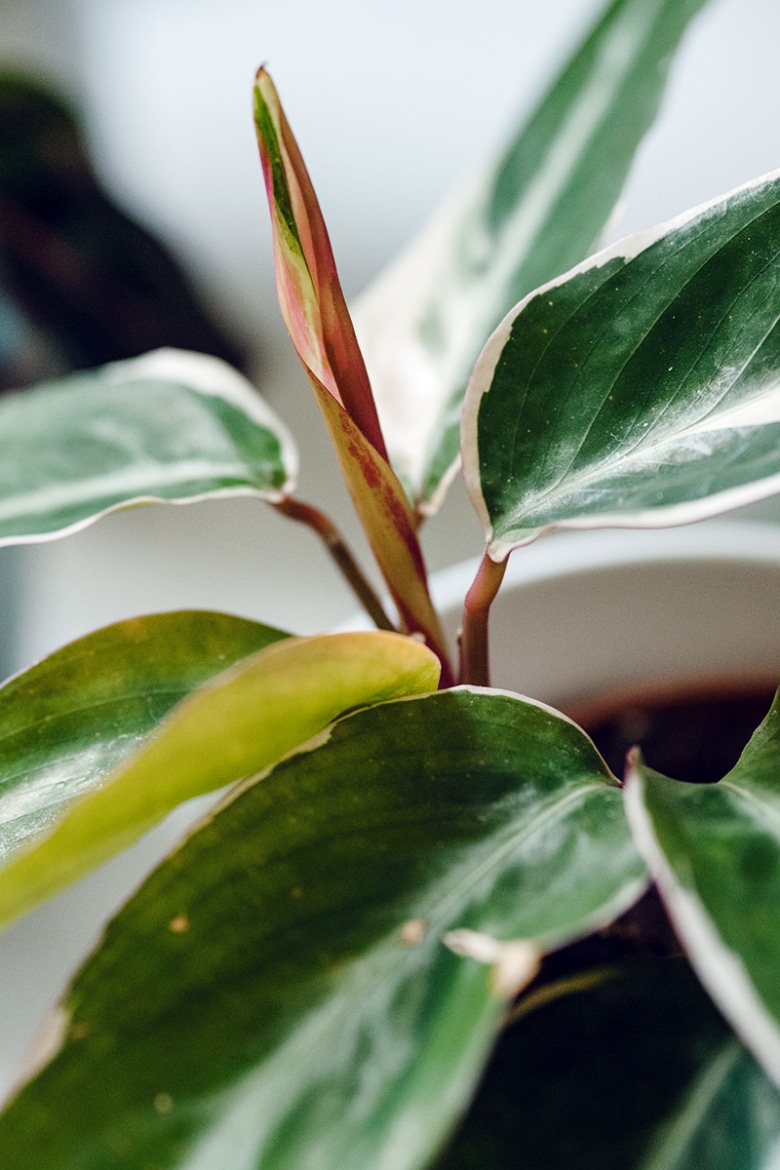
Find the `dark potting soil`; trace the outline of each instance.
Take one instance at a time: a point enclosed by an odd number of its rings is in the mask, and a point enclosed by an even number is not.
[[[575,713],[614,773],[622,778],[626,753],[634,746],[640,747],[647,765],[660,773],[687,783],[714,783],[722,779],[737,762],[750,737],[766,715],[774,697],[774,688],[764,683],[744,686],[731,694],[721,687],[708,694],[691,691],[647,698],[614,699]],[[634,956],[667,956],[679,953],[678,944],[656,890],[652,887],[634,906],[606,928],[548,956],[544,961],[541,983],[570,975],[573,971]]]
[[[626,753],[631,747],[640,746],[647,766],[674,779],[691,783],[714,783],[720,780],[737,762],[750,737],[766,715],[774,697],[774,688],[765,682],[742,686],[738,691],[710,688],[710,694],[691,690],[647,698],[618,698],[574,712],[615,774],[622,778]],[[680,949],[655,888],[651,888],[639,901],[610,926],[545,958],[540,983],[565,977],[580,969],[633,957],[678,955]]]
[[[616,775],[622,778],[626,751],[638,744],[648,766],[672,778],[695,783],[713,783],[721,779],[735,764],[753,732],[766,715],[775,692],[765,685],[743,689],[739,694],[717,693],[706,696],[687,695],[648,702],[632,701],[592,720],[585,718],[583,725]]]

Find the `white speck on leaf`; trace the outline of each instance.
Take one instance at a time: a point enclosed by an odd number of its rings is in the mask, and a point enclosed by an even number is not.
[[[504,942],[482,933],[467,929],[459,929],[446,933],[443,942],[455,954],[493,967],[493,982],[495,991],[503,997],[511,998],[530,983],[539,970],[542,953],[537,944],[529,940],[512,940]]]
[[[407,946],[417,945],[423,940],[427,926],[425,919],[413,919],[404,923],[400,930],[400,939],[401,943]]]
[[[162,1092],[156,1095],[153,1102],[155,1111],[159,1114],[164,1115],[170,1113],[174,1106],[174,1101],[170,1094]]]

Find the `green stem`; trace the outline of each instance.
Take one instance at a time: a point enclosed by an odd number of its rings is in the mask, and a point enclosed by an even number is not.
[[[283,515],[307,525],[319,536],[355,595],[377,628],[392,631],[396,628],[387,615],[376,592],[358,564],[335,525],[325,514],[315,507],[290,498],[286,498],[272,505]]]
[[[474,581],[466,596],[464,608],[462,630],[460,638],[460,665],[459,682],[482,686],[490,686],[488,639],[488,623],[490,608],[503,580],[507,562],[496,563],[485,553]]]

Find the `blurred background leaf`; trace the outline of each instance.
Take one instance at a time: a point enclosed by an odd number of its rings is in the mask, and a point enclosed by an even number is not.
[[[5,70],[0,73],[0,389],[19,386],[31,381],[138,355],[165,345],[208,353],[244,369],[247,351],[211,314],[172,250],[120,208],[100,185],[74,112],[60,94],[31,76]]]

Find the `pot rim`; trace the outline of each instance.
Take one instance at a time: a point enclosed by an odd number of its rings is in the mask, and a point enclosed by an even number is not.
[[[584,576],[614,568],[645,563],[654,565],[709,562],[766,565],[780,565],[780,525],[764,522],[720,519],[675,528],[659,529],[619,529],[553,533],[515,551],[510,557],[499,597],[512,589],[549,580]],[[481,558],[474,557],[433,573],[429,581],[434,604],[441,613],[462,605],[465,594],[475,577]]]

